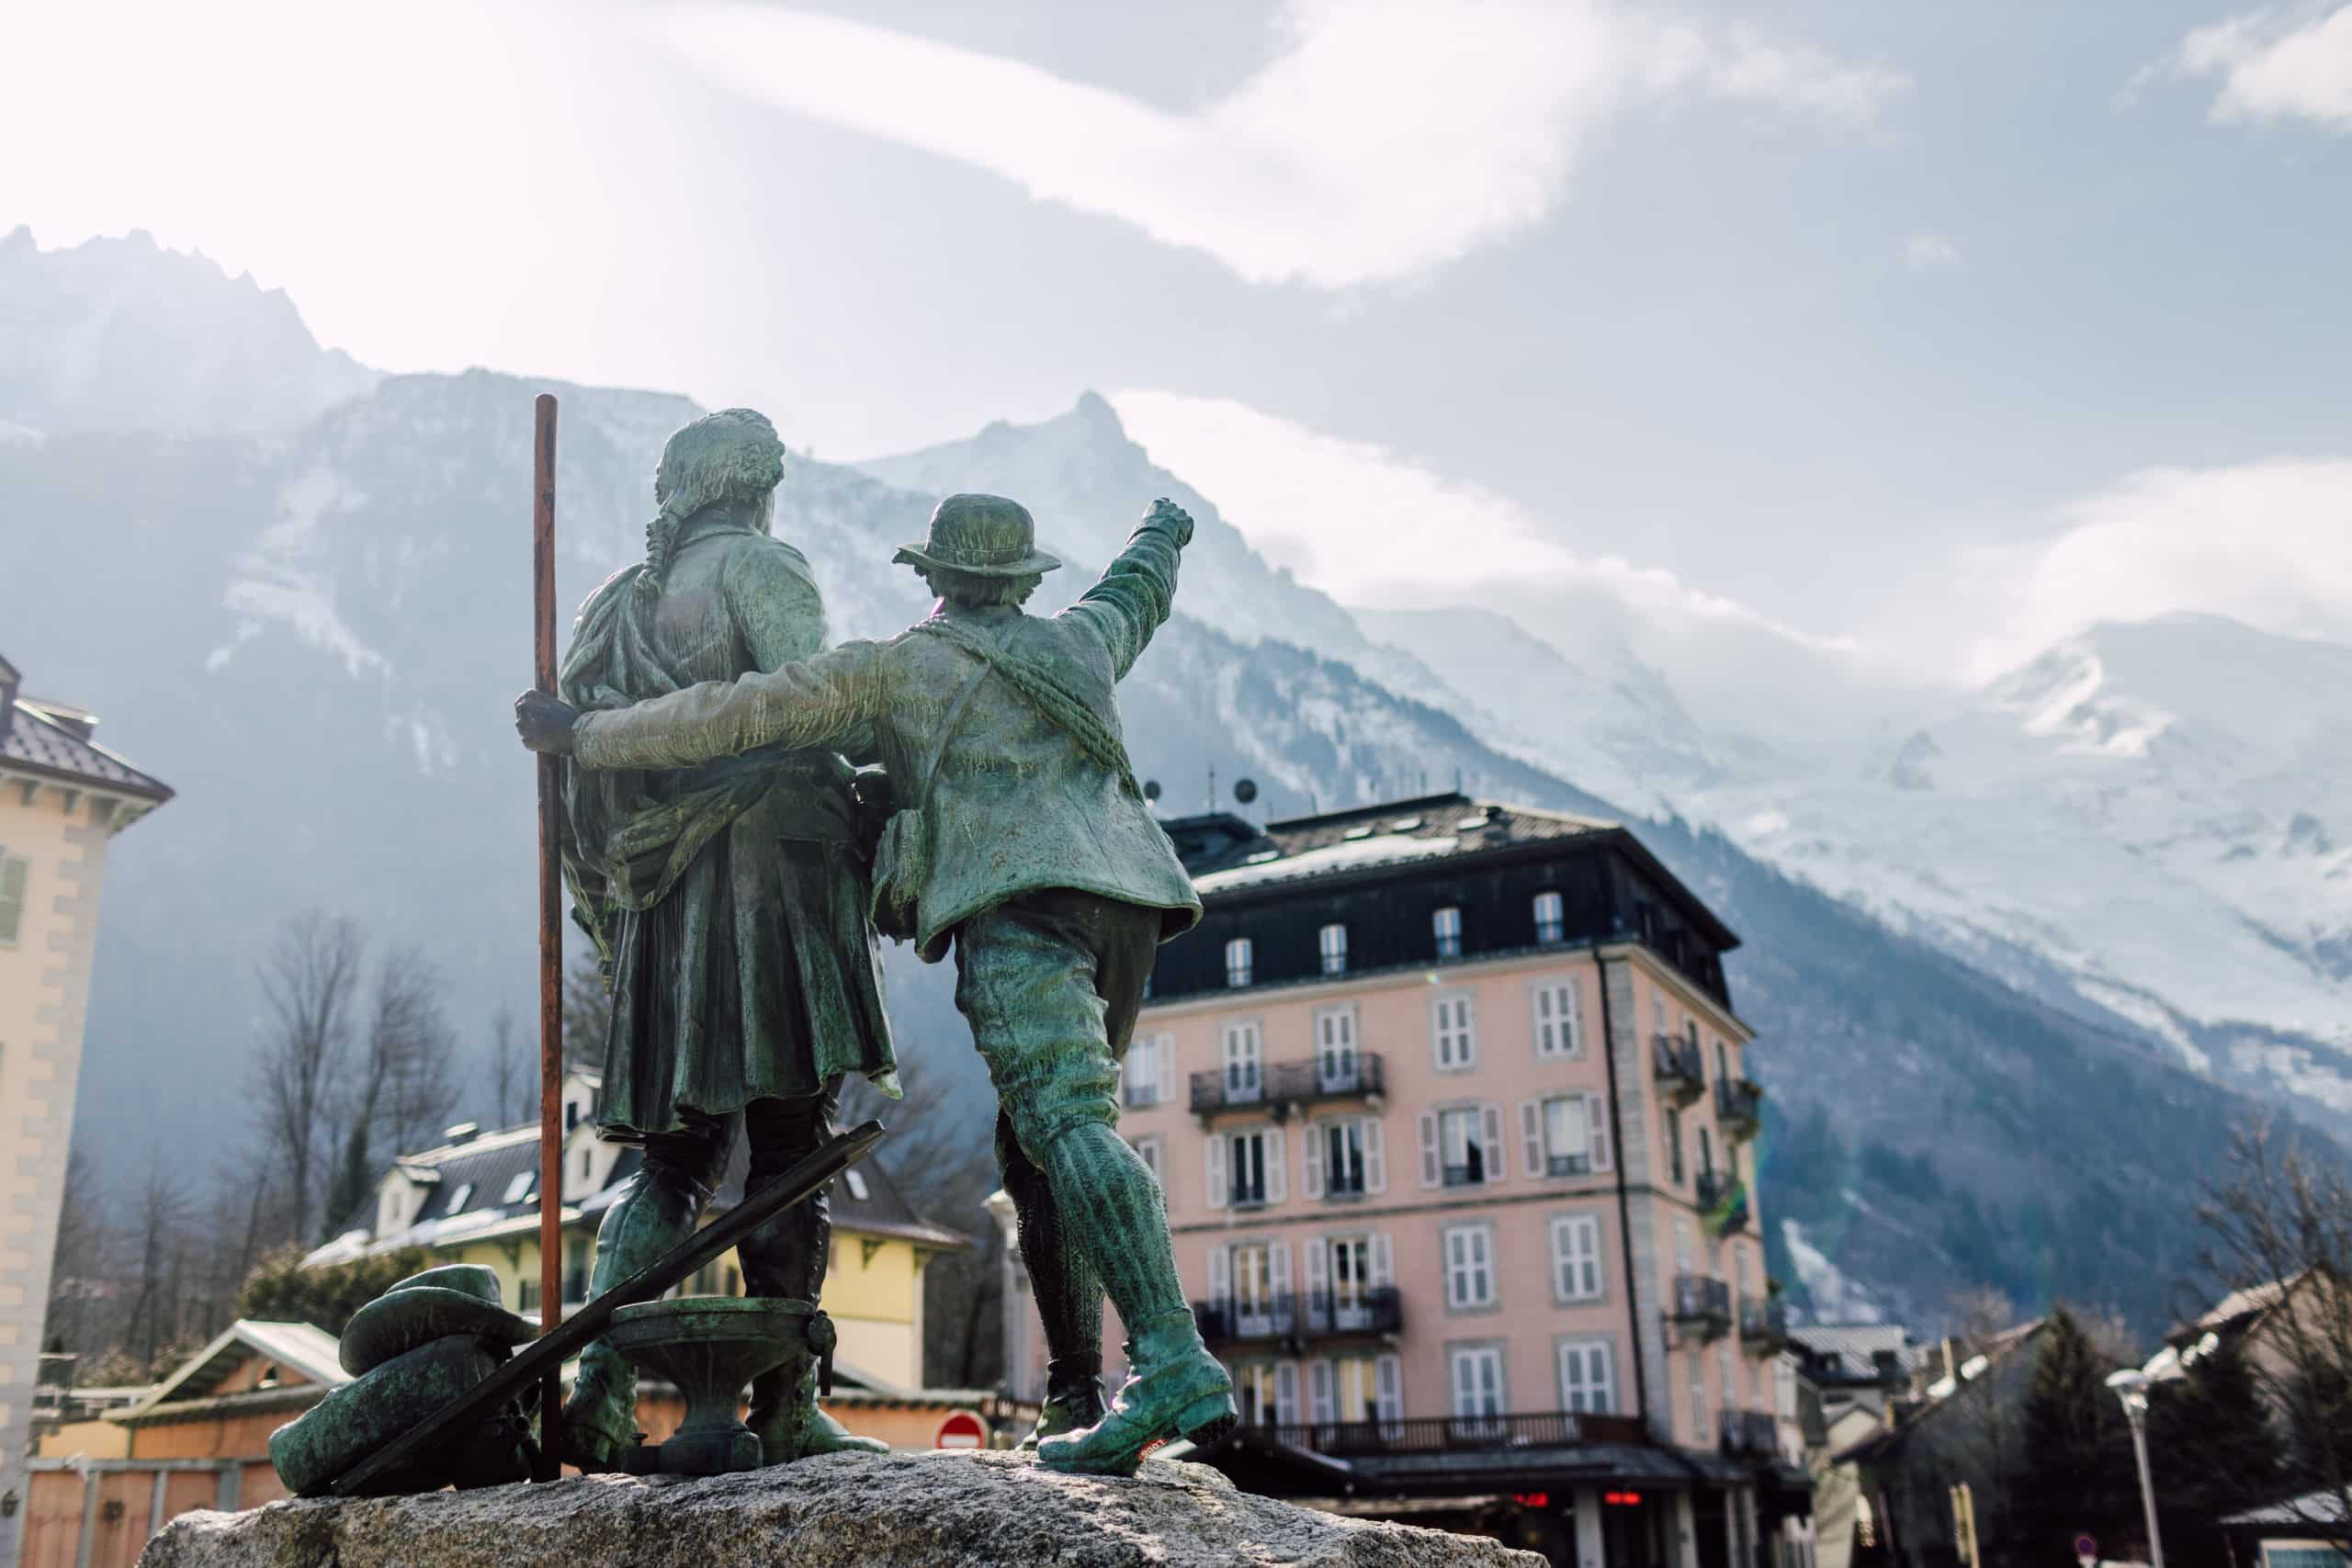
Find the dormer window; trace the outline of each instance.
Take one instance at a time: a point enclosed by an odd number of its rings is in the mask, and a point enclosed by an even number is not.
[[[1544,945],[1556,944],[1565,940],[1565,917],[1564,899],[1560,893],[1549,890],[1537,894],[1533,900],[1533,913],[1537,942]]]
[[[1240,937],[1229,940],[1225,948],[1226,979],[1229,988],[1247,987],[1254,982],[1254,953],[1251,938]]]
[[[1333,923],[1322,926],[1318,934],[1318,951],[1321,972],[1326,975],[1338,975],[1346,972],[1348,954],[1348,929],[1344,924]]]
[[[1436,909],[1431,919],[1436,953],[1440,958],[1455,958],[1461,956],[1463,949],[1463,921],[1461,909],[1451,906]]]

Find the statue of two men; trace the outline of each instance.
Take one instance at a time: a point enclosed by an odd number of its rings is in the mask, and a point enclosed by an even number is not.
[[[1031,515],[1004,498],[957,494],[939,503],[925,540],[897,551],[938,597],[932,615],[893,638],[822,650],[822,612],[799,556],[765,536],[771,467],[748,455],[708,461],[716,479],[662,507],[675,526],[650,541],[649,562],[590,601],[560,700],[528,693],[515,705],[526,745],[570,756],[574,822],[590,871],[576,886],[635,913],[615,959],[616,1004],[630,984],[656,999],[616,1019],[603,1119],[610,1134],[645,1143],[650,1195],[657,1139],[731,1137],[731,1115],[751,1122],[756,1170],[776,1170],[830,1117],[831,1087],[843,1073],[889,1074],[888,1034],[872,988],[873,939],[863,916],[865,867],[854,852],[847,756],[885,764],[901,811],[886,832],[873,908],[930,963],[955,950],[957,998],[999,1093],[998,1151],[1051,1356],[1046,1404],[1033,1438],[1046,1465],[1080,1472],[1131,1474],[1146,1447],[1174,1435],[1211,1442],[1236,1420],[1230,1379],[1203,1344],[1182,1292],[1159,1185],[1115,1129],[1119,1069],[1158,945],[1200,918],[1191,882],[1141,795],[1122,741],[1114,689],[1169,614],[1191,518],[1158,501],[1102,580],[1059,615],[1030,616],[1022,606],[1057,560],[1035,547]],[[707,818],[755,794],[808,836],[772,835],[761,842],[822,846],[749,894],[741,870],[692,881],[703,855],[752,853],[750,841],[710,829]],[[775,923],[697,961],[700,898],[775,899]],[[812,1428],[795,1391],[778,1391],[763,1438],[772,1461],[843,1444],[842,1434]],[[599,1239],[599,1283],[605,1248],[690,1223],[698,1197],[650,1198],[645,1220],[609,1218]],[[1129,1379],[1106,1411],[1100,1392],[1102,1303],[1106,1291],[1129,1332]],[[573,679],[602,607],[617,593],[628,602],[605,612],[633,662],[613,679]],[[760,416],[731,410],[681,431],[714,454],[775,439]],[[782,1269],[752,1281],[752,1289],[815,1303],[816,1278]],[[811,1031],[780,1052],[785,1029],[750,1021],[769,1003]],[[726,1035],[684,1021],[712,1012],[715,998],[741,1015]],[[844,999],[812,1007],[805,984],[813,970]],[[751,603],[770,594],[804,607],[777,633],[779,613]],[[739,1070],[711,1059],[733,1045],[748,1053]],[[763,1127],[777,1153],[760,1164]]]

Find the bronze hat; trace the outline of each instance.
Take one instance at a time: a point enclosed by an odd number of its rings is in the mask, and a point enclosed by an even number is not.
[[[1028,511],[1012,500],[986,494],[962,493],[945,497],[932,513],[928,538],[899,547],[892,561],[984,577],[1012,577],[1048,572],[1062,565],[1057,557],[1035,549],[1034,522]]]

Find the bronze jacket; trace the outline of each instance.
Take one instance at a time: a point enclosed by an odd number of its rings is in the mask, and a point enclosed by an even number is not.
[[[1196,922],[1201,906],[1166,834],[1125,778],[1095,759],[998,673],[985,675],[944,751],[924,816],[931,835],[930,874],[918,897],[917,944],[927,960],[938,958],[955,927],[980,911],[1028,892],[1065,887],[1163,911],[1163,940]],[[590,769],[686,767],[767,745],[837,746],[868,728],[900,789],[913,791],[949,708],[979,663],[951,641],[913,628],[887,642],[855,641],[776,670],[702,684],[622,710],[582,715],[574,735],[574,761]],[[940,610],[1016,660],[1044,668],[1116,735],[1115,689],[1169,614],[1189,525],[1153,519],[1136,529],[1125,551],[1073,606],[1048,618],[1009,608]]]

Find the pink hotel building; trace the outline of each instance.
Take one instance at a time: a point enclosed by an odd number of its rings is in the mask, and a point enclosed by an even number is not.
[[[1720,959],[1737,938],[1620,825],[1442,795],[1265,825],[1218,815],[1167,822],[1206,907],[1202,925],[1162,950],[1126,1062],[1122,1130],[1161,1179],[1181,1269],[1204,1336],[1236,1374],[1244,1428],[1207,1459],[1250,1489],[1506,1539],[1580,1568],[1800,1568],[1808,1490],[1779,1432],[1782,1317],[1765,1274],[1752,1152],[1761,1098],[1743,1062],[1752,1033],[1732,1010]]]

